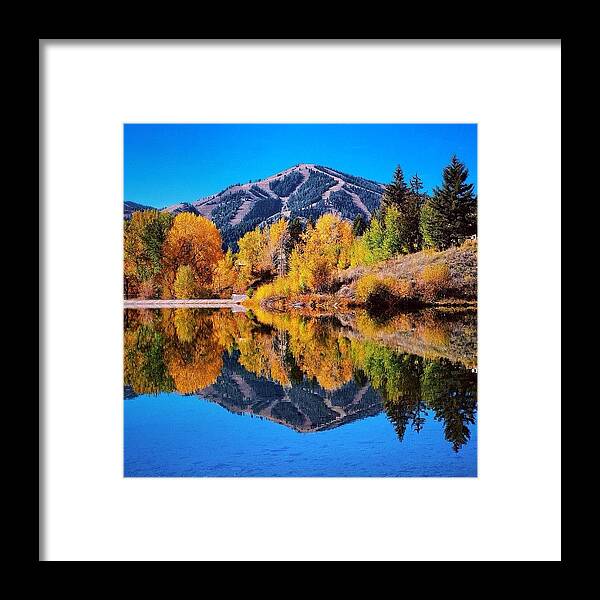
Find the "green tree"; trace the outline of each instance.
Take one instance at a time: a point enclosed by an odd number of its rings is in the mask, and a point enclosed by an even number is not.
[[[402,214],[397,206],[391,205],[385,211],[383,217],[383,247],[385,256],[392,256],[403,252],[406,245],[404,237]]]
[[[477,229],[477,198],[474,192],[474,184],[467,183],[468,171],[463,163],[454,155],[449,165],[444,169],[442,186],[434,189],[433,196],[426,202],[421,211],[420,225],[424,241],[427,246],[442,250],[461,243],[467,237],[476,233]]]
[[[381,208],[384,213],[389,206],[394,206],[402,210],[402,208],[410,191],[404,179],[404,175],[401,167],[398,165],[395,170],[392,182],[386,186],[386,188],[381,200]]]
[[[198,287],[194,271],[189,265],[183,265],[178,267],[176,274],[174,285],[174,291],[176,299],[185,299],[194,298],[198,292]]]
[[[126,286],[126,293],[128,297],[137,295],[142,288],[151,289],[157,284],[162,274],[163,267],[162,258],[162,247],[173,222],[172,215],[155,210],[147,210],[143,211],[135,211],[130,219],[125,222],[124,239],[124,270]]]
[[[401,167],[397,166],[394,174],[393,181],[387,186],[382,198],[379,217],[385,229],[390,228],[390,233],[385,235],[388,239],[387,245],[390,250],[393,248],[392,254],[415,252],[421,248],[420,216],[421,206],[421,197],[418,192],[422,186],[422,182],[419,177],[411,179],[411,188],[409,188],[404,180],[404,175]]]
[[[404,204],[400,209],[399,222],[400,235],[403,242],[402,253],[411,253],[420,250],[422,246],[422,237],[420,229],[420,221],[422,201],[420,196],[411,192],[406,198]]]
[[[385,231],[384,227],[378,218],[373,218],[368,228],[363,236],[363,241],[366,248],[366,262],[370,263],[389,258],[384,247]]]
[[[422,179],[416,173],[410,180],[410,189],[413,194],[417,196],[421,196],[421,190],[424,188]]]
[[[477,407],[477,384],[476,375],[469,370],[446,359],[426,360],[422,378],[422,396],[426,406],[435,412],[435,420],[443,422],[445,439],[452,444],[452,448],[456,452],[469,441],[471,433],[469,426],[474,425]]]
[[[354,218],[352,232],[355,237],[362,236],[368,227],[368,223],[363,214],[359,214]]]
[[[302,222],[297,216],[290,221],[289,226],[290,252],[301,239],[302,234],[304,231],[304,227]]]

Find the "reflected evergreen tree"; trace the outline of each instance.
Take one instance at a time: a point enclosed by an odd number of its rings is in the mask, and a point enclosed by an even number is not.
[[[394,428],[400,440],[402,440],[408,425],[418,433],[423,428],[426,412],[421,396],[421,380],[423,369],[423,358],[413,355],[393,353],[393,359],[387,361],[387,369],[384,399],[384,409]]]
[[[452,444],[453,449],[456,453],[470,438],[470,430],[468,425],[474,425],[477,405],[476,378],[475,374],[461,366],[444,359],[427,361],[423,373],[422,387],[423,391],[423,398],[427,406],[435,412],[435,419],[444,423],[444,437]]]

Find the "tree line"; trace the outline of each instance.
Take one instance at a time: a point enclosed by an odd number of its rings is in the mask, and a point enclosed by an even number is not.
[[[443,172],[441,186],[435,187],[431,196],[423,193],[423,182],[417,173],[406,183],[401,166],[396,168],[392,182],[386,187],[379,209],[368,224],[364,217],[356,217],[353,231],[362,238],[355,250],[357,263],[370,264],[400,254],[408,254],[424,249],[444,250],[452,246],[456,246],[477,233],[477,200],[472,183],[467,183],[468,169],[455,155]]]
[[[260,287],[262,297],[274,294],[323,293],[329,290],[338,272],[351,266],[366,265],[401,254],[408,254],[427,248],[440,251],[459,244],[477,232],[477,199],[465,166],[455,155],[443,172],[442,183],[430,196],[423,193],[423,182],[416,174],[406,183],[401,166],[396,167],[392,182],[386,188],[379,208],[370,219],[360,215],[351,222],[333,212],[317,217],[282,219],[256,227],[239,238],[237,252],[223,250],[223,239],[215,224],[207,218],[189,213],[181,213],[175,216],[154,210],[136,211],[125,224],[124,241],[125,297],[162,298],[226,297],[235,292],[253,291]]]

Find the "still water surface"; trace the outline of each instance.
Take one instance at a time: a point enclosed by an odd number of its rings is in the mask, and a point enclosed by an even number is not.
[[[125,408],[125,476],[137,477],[156,476],[337,476],[470,477],[477,475],[477,433],[476,318],[474,312],[424,310],[379,321],[366,313],[308,318],[296,314],[242,313],[220,310],[179,308],[154,310],[125,310]]]

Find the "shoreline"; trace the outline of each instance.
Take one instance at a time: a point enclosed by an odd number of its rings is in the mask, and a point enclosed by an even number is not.
[[[250,299],[243,303],[249,308],[258,307],[265,311],[274,313],[291,312],[298,312],[316,310],[333,314],[343,312],[353,312],[357,310],[373,310],[387,312],[412,312],[425,309],[452,309],[477,310],[478,305],[477,300],[471,300],[448,298],[430,302],[392,302],[388,304],[372,305],[352,299],[343,298],[333,295],[306,295],[291,299],[283,297],[274,297],[255,302]]]
[[[236,300],[230,299],[187,299],[183,300],[179,299],[124,299],[124,308],[179,308],[183,307],[190,308],[230,308],[244,311],[246,310],[242,303],[243,299]]]

